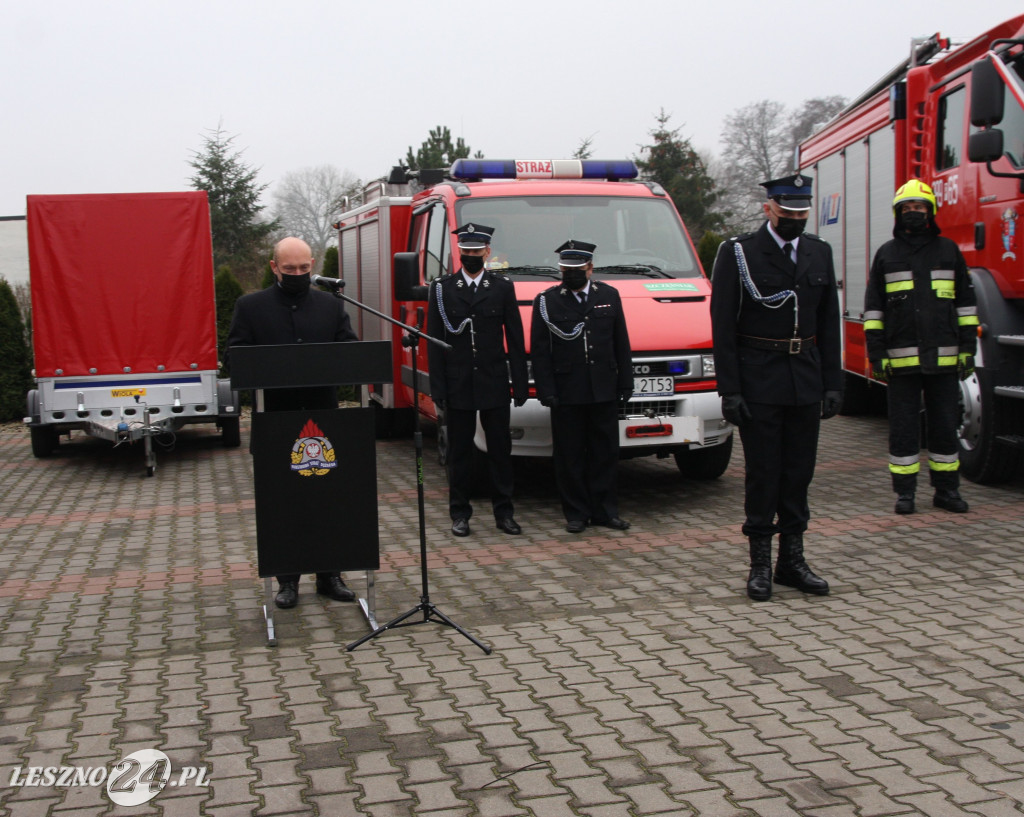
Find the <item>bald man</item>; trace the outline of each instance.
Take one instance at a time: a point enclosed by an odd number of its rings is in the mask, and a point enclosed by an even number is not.
[[[309,245],[297,237],[287,237],[277,243],[270,264],[276,281],[264,290],[243,296],[236,303],[227,345],[229,349],[234,346],[341,342],[357,340],[342,300],[322,291],[309,289],[314,260]],[[274,389],[264,391],[264,408],[268,411],[334,409],[338,406],[336,387],[313,387],[300,389]],[[317,573],[316,593],[340,601],[353,601],[355,596],[338,574]],[[295,608],[298,600],[298,575],[278,575],[279,589],[274,602],[281,609]]]

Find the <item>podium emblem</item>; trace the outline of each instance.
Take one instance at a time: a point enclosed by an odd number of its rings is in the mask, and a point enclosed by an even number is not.
[[[319,427],[311,420],[307,420],[293,446],[291,452],[291,470],[303,476],[322,476],[328,474],[330,470],[337,467],[336,453],[330,441]]]

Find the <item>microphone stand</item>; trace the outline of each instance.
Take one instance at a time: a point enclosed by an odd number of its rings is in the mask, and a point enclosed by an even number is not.
[[[422,434],[419,407],[418,348],[421,338],[450,351],[451,345],[420,330],[424,318],[422,307],[418,309],[417,327],[413,327],[378,311],[340,292],[340,285],[331,285],[335,296],[404,330],[406,334],[402,340],[402,346],[412,349],[412,377],[414,397],[414,434],[416,465],[421,581],[420,603],[363,637],[347,645],[345,650],[349,651],[391,629],[433,622],[451,627],[488,655],[492,652],[491,648],[476,638],[442,612],[430,600],[429,594],[425,524],[425,513]],[[423,613],[420,620],[409,620],[418,613]]]

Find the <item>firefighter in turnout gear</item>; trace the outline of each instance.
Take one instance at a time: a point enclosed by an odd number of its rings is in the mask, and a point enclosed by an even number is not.
[[[906,514],[915,512],[915,489],[920,466],[920,410],[923,396],[927,430],[928,464],[935,506],[958,514],[968,511],[968,505],[959,494],[959,381],[973,375],[979,322],[974,291],[964,257],[955,242],[941,235],[935,220],[937,202],[930,186],[913,178],[897,190],[893,203],[895,222],[892,239],[879,248],[872,264],[865,298],[864,327],[868,358],[876,378],[888,383],[889,447],[889,468],[896,497],[895,513]]]
[[[531,357],[538,400],[551,410],[553,461],[568,533],[581,533],[590,524],[626,531],[631,525],[619,516],[616,485],[619,450],[618,406],[632,396],[634,384],[630,343],[619,293],[612,285],[592,280],[594,244],[571,239],[556,249],[563,282],[538,294],[534,300],[531,327]]]
[[[828,582],[813,573],[804,558],[803,539],[810,518],[807,496],[815,467],[820,420],[834,416],[840,408],[842,383],[839,303],[831,247],[816,236],[803,232],[811,205],[811,178],[796,175],[764,183],[768,200],[762,207],[767,220],[758,231],[727,240],[720,245],[713,270],[711,305],[715,365],[724,418],[739,428],[745,456],[745,520],[742,530],[749,540],[750,566],[746,594],[756,602],[770,599],[772,592],[772,538],[777,531],[781,537],[773,581],[817,596],[829,593]]]
[[[454,230],[460,252],[461,271],[440,277],[430,284],[427,332],[453,346],[449,351],[431,343],[428,347],[431,398],[444,417],[447,430],[447,465],[449,473],[449,508],[454,536],[468,536],[472,508],[470,499],[474,486],[474,462],[477,454],[474,442],[478,412],[486,440],[488,469],[492,488],[492,505],[497,529],[514,536],[522,533],[513,516],[513,474],[510,427],[510,402],[522,406],[528,397],[528,379],[523,326],[512,282],[506,276],[485,269],[494,228],[469,223]]]

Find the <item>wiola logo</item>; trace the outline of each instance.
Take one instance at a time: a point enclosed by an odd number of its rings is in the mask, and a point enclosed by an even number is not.
[[[331,443],[326,437],[321,429],[311,420],[307,420],[300,433],[291,451],[291,469],[304,476],[320,476],[328,474],[331,469],[337,467],[336,453]]]

